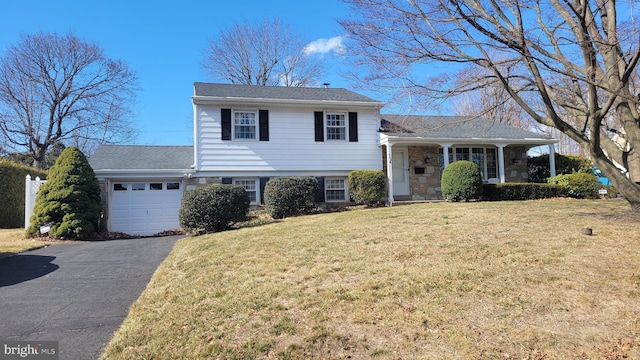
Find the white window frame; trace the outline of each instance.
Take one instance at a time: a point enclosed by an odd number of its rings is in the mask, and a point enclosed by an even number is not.
[[[497,162],[497,151],[495,147],[485,146],[477,146],[471,145],[467,146],[454,146],[449,148],[449,164],[459,160],[458,158],[459,153],[458,153],[457,149],[469,149],[467,154],[469,158],[468,161],[473,161],[473,148],[479,148],[483,149],[483,163],[480,168],[484,182],[487,182],[492,179],[496,179],[495,177],[489,178],[488,175],[488,154],[487,150],[494,149],[496,155],[495,158],[496,163],[495,166],[496,175],[498,174],[499,168]],[[440,169],[442,173],[443,162],[439,160],[443,159],[444,153],[443,149],[439,147],[438,152],[438,157],[440,164]]]
[[[324,113],[323,123],[325,134],[325,141],[348,141],[348,117],[347,112],[339,111],[328,111]],[[343,138],[339,139],[334,139],[329,137],[329,129],[343,129],[342,136],[343,134]],[[343,126],[335,125],[329,125],[329,121],[336,121],[336,119],[329,119],[330,116],[336,117],[334,116],[342,117],[343,122]]]
[[[232,139],[235,141],[258,141],[259,137],[259,115],[257,110],[240,109],[236,110],[234,109],[232,112],[232,117],[231,121],[232,121],[231,127],[232,131]],[[255,138],[238,138],[236,130],[236,126],[251,127],[252,125],[240,124],[236,124],[236,114],[254,114],[254,124],[253,124]]]
[[[233,178],[232,181],[233,185],[242,186],[248,194],[250,201],[250,205],[258,205],[261,203],[260,192],[260,183],[259,178]],[[255,201],[252,201],[251,197],[249,194],[250,191],[247,191],[247,182],[251,182],[249,181],[253,181],[255,188],[254,190],[250,190],[255,192]]]
[[[325,177],[324,182],[324,192],[325,202],[348,202],[350,198],[349,195],[347,183],[347,177]],[[328,191],[335,191],[337,190],[342,190],[344,194],[344,199],[330,199],[328,195]],[[334,187],[330,188],[329,185],[333,180],[339,180],[343,181],[343,188],[338,188]]]

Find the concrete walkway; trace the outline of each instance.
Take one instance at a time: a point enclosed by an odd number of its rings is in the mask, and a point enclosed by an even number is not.
[[[180,236],[59,244],[0,260],[0,341],[59,341],[59,359],[71,360],[98,359],[104,347],[127,315],[130,307],[145,288],[156,268],[167,256]]]

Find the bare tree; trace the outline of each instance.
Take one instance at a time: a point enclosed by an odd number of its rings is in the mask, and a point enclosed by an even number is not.
[[[319,59],[310,56],[304,51],[305,45],[299,38],[295,36],[290,28],[285,26],[278,20],[264,20],[260,23],[250,24],[243,22],[238,22],[228,29],[221,31],[217,39],[209,41],[208,46],[204,54],[203,68],[214,78],[219,78],[227,80],[235,84],[284,86],[295,87],[308,86],[316,82],[323,70]]]
[[[532,118],[541,124],[558,129],[583,147],[595,163],[625,197],[635,211],[640,209],[640,154],[639,99],[631,81],[640,57],[640,36],[634,20],[638,7],[631,3],[616,4],[616,0],[408,0],[347,0],[361,17],[341,22],[353,39],[356,53],[362,54],[361,60],[369,64],[369,81],[378,86],[392,86],[399,79],[412,85],[415,92],[432,97],[450,97],[480,86],[497,84],[505,89],[513,100]],[[488,74],[475,83],[459,86],[442,74],[436,74],[437,81],[418,76],[416,70],[435,67],[432,63],[448,63],[454,70],[463,67],[486,70]],[[535,97],[533,104],[526,97]]]
[[[7,145],[6,151],[25,152],[34,159],[33,165],[41,168],[45,166],[45,159],[48,149],[58,142],[68,145],[75,145],[81,142],[81,151],[88,152],[98,143],[125,141],[131,139],[135,133],[130,124],[129,107],[134,100],[137,87],[137,76],[123,61],[108,59],[96,44],[84,42],[71,33],[61,36],[54,33],[41,33],[36,35],[24,35],[21,42],[9,48],[4,56],[0,58],[0,134]]]

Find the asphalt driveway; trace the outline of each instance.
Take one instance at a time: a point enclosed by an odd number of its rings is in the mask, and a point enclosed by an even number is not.
[[[59,244],[0,260],[0,341],[59,341],[59,359],[97,359],[115,331],[127,315],[129,308],[145,288],[156,268],[166,257],[180,236]]]

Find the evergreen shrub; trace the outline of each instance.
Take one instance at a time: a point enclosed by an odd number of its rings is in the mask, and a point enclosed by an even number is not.
[[[558,175],[548,180],[549,183],[565,186],[570,196],[577,198],[595,199],[599,197],[598,189],[602,188],[597,176],[591,173],[581,172]]]
[[[368,206],[373,206],[379,203],[381,198],[385,195],[386,177],[383,171],[379,170],[354,170],[349,173],[348,178],[348,188],[350,196],[356,204],[364,204]]]
[[[212,184],[187,191],[183,196],[179,213],[179,221],[180,225],[186,232],[191,233],[203,231],[206,232],[213,232],[227,230],[236,222],[240,222],[246,220],[250,207],[250,201],[243,187],[235,185]]]
[[[50,229],[48,233],[49,237],[68,239],[85,239],[100,231],[99,224],[101,213],[101,207],[100,186],[93,170],[84,154],[77,147],[68,147],[60,154],[55,163],[49,170],[47,182],[40,187],[36,199],[36,203],[27,233],[28,236],[36,236],[40,234],[40,226],[49,225]]]
[[[477,198],[482,195],[483,187],[482,176],[479,167],[474,163],[469,161],[461,160],[452,163],[444,169],[441,181],[441,186],[443,197],[448,200],[453,201],[468,200],[473,198]]]
[[[270,179],[265,186],[264,195],[265,208],[272,217],[277,219],[291,216],[307,214],[310,213],[316,209],[316,200],[319,189],[317,180],[313,177],[276,177]]]
[[[33,181],[37,176],[45,180],[47,172],[43,170],[6,160],[0,160],[0,182],[3,186],[0,186],[0,199],[2,199],[2,206],[0,206],[0,228],[23,228],[25,221],[25,190],[26,176],[30,175]]]
[[[537,183],[503,183],[499,184],[483,184],[483,200],[488,200],[492,201],[501,200],[529,200],[549,198],[565,197],[569,195],[566,187],[557,184]]]
[[[592,161],[589,159],[573,155],[566,155],[555,153],[556,175],[569,174],[576,172],[591,172]],[[545,183],[550,176],[550,170],[549,153],[534,157],[529,157],[527,162],[528,168],[529,182]]]

